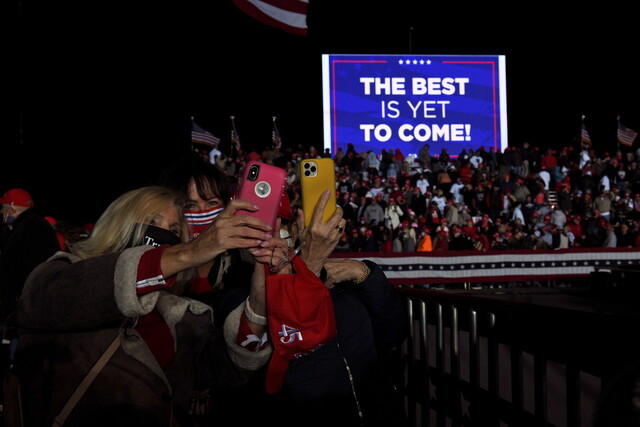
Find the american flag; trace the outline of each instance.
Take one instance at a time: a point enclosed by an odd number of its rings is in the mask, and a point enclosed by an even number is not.
[[[306,21],[308,6],[308,0],[233,0],[234,4],[241,10],[250,16],[267,25],[283,30],[292,34],[303,36],[307,36],[307,26]]]
[[[239,136],[235,126],[234,117],[235,116],[231,116],[232,127],[231,134],[231,140],[235,147],[237,152],[240,152],[241,146]]]
[[[275,121],[275,117],[273,117],[273,122],[272,139],[273,147],[279,149],[281,146],[281,137],[279,132]]]
[[[589,134],[583,121],[581,131],[581,139],[583,143],[586,143],[591,144],[591,139]]]
[[[631,146],[638,134],[637,132],[633,130],[626,127],[618,120],[618,125],[617,136],[619,143],[620,143],[626,146]]]
[[[220,143],[220,139],[216,137],[212,134],[205,130],[194,122],[192,120],[192,127],[191,138],[193,143],[198,143],[207,145],[211,147],[216,147]]]

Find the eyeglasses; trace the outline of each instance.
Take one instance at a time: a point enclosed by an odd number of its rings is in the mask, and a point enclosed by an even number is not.
[[[272,252],[271,260],[269,269],[271,273],[276,273],[278,272],[293,260],[293,258],[299,254],[304,246],[304,242],[300,241],[295,249],[286,255],[275,265],[273,263],[273,256],[274,252]],[[298,239],[297,234],[292,240],[295,243]],[[290,237],[284,238],[286,239]]]

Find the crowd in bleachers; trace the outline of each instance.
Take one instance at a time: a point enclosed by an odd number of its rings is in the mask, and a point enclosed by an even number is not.
[[[348,224],[336,250],[344,252],[396,252],[462,250],[552,249],[586,247],[640,247],[640,171],[638,167],[639,151],[596,154],[588,142],[556,149],[532,146],[526,142],[500,151],[493,148],[464,149],[458,153],[449,153],[445,147],[438,153],[431,153],[428,143],[417,153],[403,153],[398,149],[358,153],[351,144],[335,153],[319,152],[314,148],[271,149],[260,152],[237,153],[232,156],[217,155],[212,161],[229,176],[237,177],[245,161],[260,160],[284,168],[288,172],[287,187],[292,207],[300,207],[300,190],[297,165],[302,158],[331,157],[335,160],[338,203],[342,206]],[[209,158],[209,150],[201,150],[204,157]]]

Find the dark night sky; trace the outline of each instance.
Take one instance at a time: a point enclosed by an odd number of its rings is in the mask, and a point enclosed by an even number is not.
[[[297,144],[322,146],[321,53],[438,54],[506,54],[510,145],[516,145],[526,140],[541,147],[570,145],[584,113],[596,150],[615,150],[616,115],[620,114],[626,126],[640,131],[640,88],[636,58],[637,24],[625,9],[586,11],[529,10],[521,5],[495,10],[400,0],[389,2],[363,1],[309,0],[309,37],[294,36],[265,25],[243,14],[228,0],[186,0],[165,5],[73,0],[66,2],[17,2],[9,9],[16,25],[7,50],[15,60],[9,71],[15,94],[8,97],[8,131],[3,146],[0,191],[17,186],[25,187],[48,214],[74,221],[91,222],[117,195],[131,188],[154,183],[160,170],[190,147],[190,117],[228,144],[231,114],[235,116],[243,146],[260,148],[270,142],[272,116],[276,116],[284,146]]]

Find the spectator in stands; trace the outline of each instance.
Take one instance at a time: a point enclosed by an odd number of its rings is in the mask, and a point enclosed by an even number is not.
[[[531,194],[531,192],[528,187],[524,184],[524,180],[521,178],[517,178],[514,183],[513,196],[519,203],[524,203],[525,199]]]
[[[624,222],[619,225],[619,227],[616,231],[616,235],[617,247],[623,247],[630,248],[635,246],[636,237],[632,231],[627,223]]]
[[[431,203],[435,204],[438,210],[440,215],[444,215],[444,211],[447,204],[447,198],[445,195],[445,191],[441,188],[436,188],[434,191],[434,195],[432,199],[431,198]]]
[[[558,208],[566,212],[570,212],[572,208],[572,200],[570,192],[570,188],[568,184],[563,184],[561,183],[558,190],[556,195]]]
[[[543,185],[543,191],[549,191],[549,190],[551,186],[551,175],[546,165],[542,165],[540,170],[537,174],[540,180],[542,181]]]
[[[339,241],[336,246],[335,252],[352,252],[351,244],[350,244],[347,233],[343,232],[341,236]]]
[[[419,217],[424,217],[426,213],[428,200],[426,194],[423,194],[419,188],[415,187],[412,191],[410,200],[409,205],[410,209]]]
[[[450,165],[445,167],[438,171],[436,178],[436,189],[442,190],[444,196],[448,196],[450,193],[450,189],[453,182],[452,174],[455,169],[454,165]]]
[[[343,151],[342,147],[339,147],[337,151],[334,156],[334,163],[337,165],[341,165],[342,163],[343,157],[344,159],[345,154]]]
[[[377,177],[379,173],[379,160],[376,154],[373,150],[369,150],[367,153],[364,164],[365,167],[368,172],[370,179],[373,177]]]
[[[405,214],[397,205],[394,198],[390,198],[388,206],[385,209],[385,222],[386,226],[390,228],[391,230],[395,230],[399,225],[401,221],[401,217]]]
[[[430,184],[424,173],[420,173],[416,182],[416,187],[418,187],[423,195],[430,189]]]
[[[429,229],[425,229],[422,233],[421,231],[420,239],[417,246],[416,251],[419,252],[431,252],[433,249],[432,240]]]
[[[449,225],[453,226],[462,224],[460,217],[460,205],[452,200],[448,200],[444,210],[443,218],[446,219]]]
[[[373,231],[370,227],[365,230],[363,241],[362,239],[358,248],[358,252],[375,252],[379,251],[380,247],[378,240],[377,240]]]
[[[432,252],[438,252],[445,251],[449,250],[449,235],[446,231],[441,229],[436,232],[434,236],[432,245],[433,247]]]
[[[614,226],[611,224],[607,224],[605,229],[606,233],[604,241],[602,245],[602,247],[609,248],[613,248],[618,247],[617,241],[617,237],[616,235]]]
[[[363,212],[363,216],[365,217],[367,224],[372,224],[377,226],[380,222],[384,222],[385,216],[383,209],[378,202],[378,197],[373,197],[369,199],[369,203],[366,207]]]
[[[448,249],[451,250],[460,251],[471,250],[473,246],[471,241],[467,235],[463,233],[461,226],[454,226],[451,231],[449,238]]]
[[[610,190],[611,189],[603,189],[598,195],[595,199],[593,204],[594,210],[599,210],[601,217],[608,221],[611,219],[611,212],[613,204],[614,197]]]
[[[431,166],[431,155],[429,150],[430,148],[429,144],[424,144],[421,148],[418,153],[418,158],[421,163],[424,167],[430,168]]]
[[[411,224],[408,220],[404,220],[400,227],[398,236],[401,247],[401,252],[411,252],[415,251],[417,242],[416,241],[417,237],[416,236],[415,230],[411,225]],[[394,248],[396,248],[396,244],[394,241]]]
[[[450,188],[450,193],[453,200],[461,205],[464,203],[464,200],[462,192],[465,187],[462,176],[458,176],[455,181]]]
[[[562,229],[567,222],[567,217],[564,211],[554,204],[550,204],[551,209],[550,214],[550,220],[551,224],[555,225],[557,229]]]

